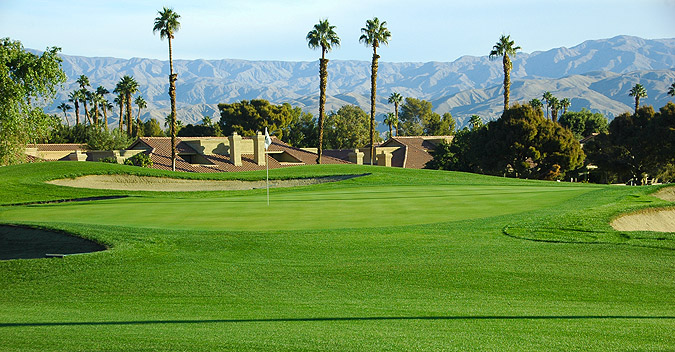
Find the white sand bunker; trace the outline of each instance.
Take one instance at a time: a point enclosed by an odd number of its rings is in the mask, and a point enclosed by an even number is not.
[[[647,210],[622,216],[614,220],[611,224],[614,229],[621,231],[646,231],[669,232],[675,232],[675,208],[661,209]],[[675,201],[675,187],[669,187],[661,190],[653,195],[668,201]]]
[[[266,188],[265,180],[257,181],[223,180],[194,180],[154,177],[130,175],[89,175],[71,179],[59,179],[50,181],[46,183],[63,186],[82,188],[135,191],[160,191],[167,192],[200,191],[247,190],[261,188]],[[339,181],[356,177],[363,175],[341,175],[333,176],[299,179],[279,180],[270,180],[269,184],[270,188],[293,187]]]

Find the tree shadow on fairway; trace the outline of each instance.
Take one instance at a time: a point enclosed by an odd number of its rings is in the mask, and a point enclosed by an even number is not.
[[[671,233],[647,232],[635,232],[602,231],[578,229],[559,227],[520,227],[507,225],[502,229],[502,233],[509,237],[535,242],[556,243],[581,244],[596,244],[627,245],[637,247],[665,249],[666,250],[675,250],[675,236]]]
[[[271,318],[249,319],[217,319],[195,320],[156,320],[134,321],[111,321],[89,322],[48,322],[0,323],[0,328],[23,327],[52,327],[75,326],[112,326],[170,324],[200,324],[223,323],[283,323],[306,322],[339,322],[362,321],[419,321],[466,320],[589,320],[674,320],[675,316],[650,316],[628,315],[541,315],[519,316],[513,315],[509,316],[488,315],[484,316],[428,316],[406,317],[328,317],[302,318]]]

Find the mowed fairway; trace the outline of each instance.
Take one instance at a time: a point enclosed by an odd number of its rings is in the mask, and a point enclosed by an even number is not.
[[[110,250],[62,258],[0,261],[0,350],[19,351],[283,350],[580,350],[675,350],[675,237],[673,233],[615,232],[608,224],[618,213],[673,204],[650,196],[656,187],[618,187],[515,180],[449,172],[350,166],[297,167],[271,171],[271,177],[284,178],[366,173],[370,175],[335,183],[271,190],[269,208],[264,191],[156,193],[74,189],[43,184],[45,180],[89,174],[126,173],[171,177],[169,172],[103,164],[61,162],[0,168],[0,204],[11,204],[99,196],[124,195],[128,198],[65,203],[0,206],[0,223],[25,224],[63,230],[109,245]],[[186,175],[180,177],[261,179],[265,173]],[[526,238],[537,233],[536,241]]]

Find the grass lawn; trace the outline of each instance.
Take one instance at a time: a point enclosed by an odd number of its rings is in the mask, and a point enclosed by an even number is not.
[[[269,171],[273,179],[365,173],[369,175],[335,183],[270,190],[271,206],[266,205],[265,190],[218,192],[133,192],[66,188],[45,184],[46,180],[90,174],[127,173],[188,178],[264,179],[264,172],[209,175],[182,174],[100,163],[59,162],[0,167],[0,224],[21,224],[65,231],[108,245],[108,251],[58,258],[0,261],[0,347],[3,351],[262,350],[670,350],[675,347],[675,233],[616,232],[607,224],[618,213],[673,204],[650,196],[656,187],[620,187],[518,180],[450,172],[370,167],[352,165],[297,167]],[[68,203],[30,204],[34,202],[113,195],[127,195],[123,198]]]

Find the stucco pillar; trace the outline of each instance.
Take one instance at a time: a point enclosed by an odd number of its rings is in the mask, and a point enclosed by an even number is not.
[[[241,148],[242,138],[234,131],[231,136],[228,137],[229,141],[229,150],[231,162],[233,164],[236,166],[242,166]]]

